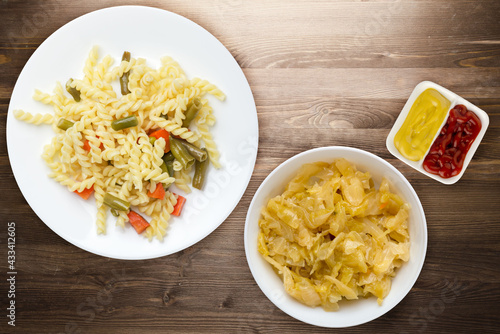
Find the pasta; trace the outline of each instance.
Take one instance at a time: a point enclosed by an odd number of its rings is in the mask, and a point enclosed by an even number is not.
[[[15,110],[14,112],[14,116],[18,119],[22,120],[26,122],[38,125],[39,124],[50,124],[53,122],[54,118],[51,114],[31,114],[22,110]]]
[[[116,225],[123,227],[128,221],[137,229],[130,214],[133,205],[139,211],[151,217],[144,235],[149,239],[164,240],[170,216],[178,213],[176,205],[180,196],[172,192],[168,186],[174,184],[187,193],[191,191],[189,184],[191,167],[185,168],[176,160],[171,161],[176,171],[167,169],[165,156],[169,149],[169,136],[175,136],[192,144],[199,149],[206,147],[210,158],[215,167],[219,167],[217,159],[219,153],[208,129],[215,120],[205,95],[210,94],[223,101],[226,95],[214,85],[200,78],[188,79],[179,64],[170,57],[162,57],[159,69],[151,68],[143,58],[124,58],[117,66],[113,67],[114,58],[109,55],[99,60],[98,48],[93,46],[83,67],[83,78],[69,80],[65,90],[59,82],[51,95],[35,89],[34,99],[53,107],[54,113],[32,114],[19,109],[14,111],[14,117],[31,124],[50,124],[56,133],[51,142],[44,147],[42,157],[51,171],[49,176],[70,190],[80,194],[93,191],[97,209],[96,225],[98,234],[105,234],[107,229],[106,222],[109,211],[116,216]],[[194,125],[199,124],[200,130],[185,124],[186,112],[191,104],[199,100],[203,101],[203,110]],[[121,94],[114,91],[112,83],[119,80],[130,92]],[[153,134],[160,129],[166,130],[166,136],[157,137]]]
[[[369,173],[360,172],[345,159],[339,159],[330,164],[322,162],[304,165],[289,183],[282,194],[271,199],[263,209],[259,222],[258,249],[266,261],[270,263],[283,280],[284,287],[287,293],[302,303],[312,307],[320,306],[329,312],[339,309],[338,302],[344,298],[350,300],[371,295],[376,296],[380,305],[389,292],[396,269],[409,259],[409,248],[410,242],[407,223],[409,205],[401,198],[390,191],[388,182],[385,178],[377,191]]]

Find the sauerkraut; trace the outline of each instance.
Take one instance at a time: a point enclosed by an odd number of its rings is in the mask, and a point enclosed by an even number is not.
[[[383,179],[378,190],[374,188],[374,183],[369,173],[358,171],[354,165],[344,159],[338,159],[332,163],[318,162],[302,166],[298,173],[288,184],[283,194],[270,199],[262,210],[259,222],[258,249],[262,255],[273,267],[282,280],[287,293],[302,303],[312,307],[320,306],[329,312],[339,309],[338,302],[344,298],[350,300],[375,295],[380,306],[389,292],[396,269],[409,260],[409,251],[410,241],[408,229],[408,216],[410,207],[400,196],[390,191],[388,181]]]

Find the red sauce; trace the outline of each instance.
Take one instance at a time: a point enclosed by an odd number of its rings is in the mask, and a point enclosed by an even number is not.
[[[477,115],[470,111],[463,105],[456,105],[450,112],[449,116],[446,123],[442,128],[438,136],[432,145],[428,153],[423,162],[423,168],[428,172],[432,174],[438,175],[443,178],[449,178],[457,175],[461,172],[466,155],[471,146],[481,129],[481,122]]]

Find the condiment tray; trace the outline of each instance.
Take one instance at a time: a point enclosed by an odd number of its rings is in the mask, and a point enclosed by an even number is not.
[[[444,184],[450,185],[455,183],[461,178],[478,147],[486,131],[489,124],[489,118],[486,112],[476,106],[455,93],[433,82],[427,81],[422,81],[414,89],[393,126],[386,140],[386,146],[390,153],[399,159],[420,172]],[[444,178],[438,175],[432,174],[426,171],[423,167],[423,162],[429,151],[430,147],[421,159],[417,161],[412,161],[406,158],[399,152],[394,143],[394,139],[397,133],[403,124],[415,101],[424,91],[431,88],[442,94],[445,98],[449,100],[451,104],[449,109],[440,128],[441,129],[447,120],[451,109],[457,105],[461,104],[478,116],[481,122],[481,129],[471,146],[466,154],[462,169],[459,174],[448,178]],[[433,144],[440,132],[440,129],[435,135],[432,141]]]

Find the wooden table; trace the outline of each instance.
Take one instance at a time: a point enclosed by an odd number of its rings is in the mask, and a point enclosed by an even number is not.
[[[23,1],[1,0],[0,5],[0,171],[0,191],[1,303],[0,333],[315,333],[339,332],[354,333],[485,333],[498,331],[500,320],[500,145],[500,5],[498,0],[466,1],[462,0],[424,1],[245,1],[241,0],[195,1]],[[182,15],[201,25],[218,38],[235,57],[248,79],[257,105],[260,135],[257,162],[250,184],[236,209],[216,231],[197,244],[174,255],[145,261],[121,261],[95,255],[79,249],[56,235],[33,212],[23,197],[13,177],[6,149],[6,120],[9,100],[18,75],[31,54],[50,34],[69,21],[88,12],[118,4],[140,4],[159,7]],[[386,159],[404,174],[418,193],[426,213],[428,226],[428,249],[426,261],[418,281],[405,299],[386,315],[364,325],[340,330],[331,330],[307,325],[288,316],[273,305],[258,288],[247,266],[243,243],[243,231],[246,212],[253,195],[265,176],[286,159],[305,150],[328,145],[343,145],[364,149]],[[461,95],[487,112],[490,118],[489,129],[465,174],[456,185],[443,185],[417,172],[393,157],[385,148],[385,139],[414,86],[422,80],[434,81]],[[16,328],[7,325],[7,222],[16,222]]]

